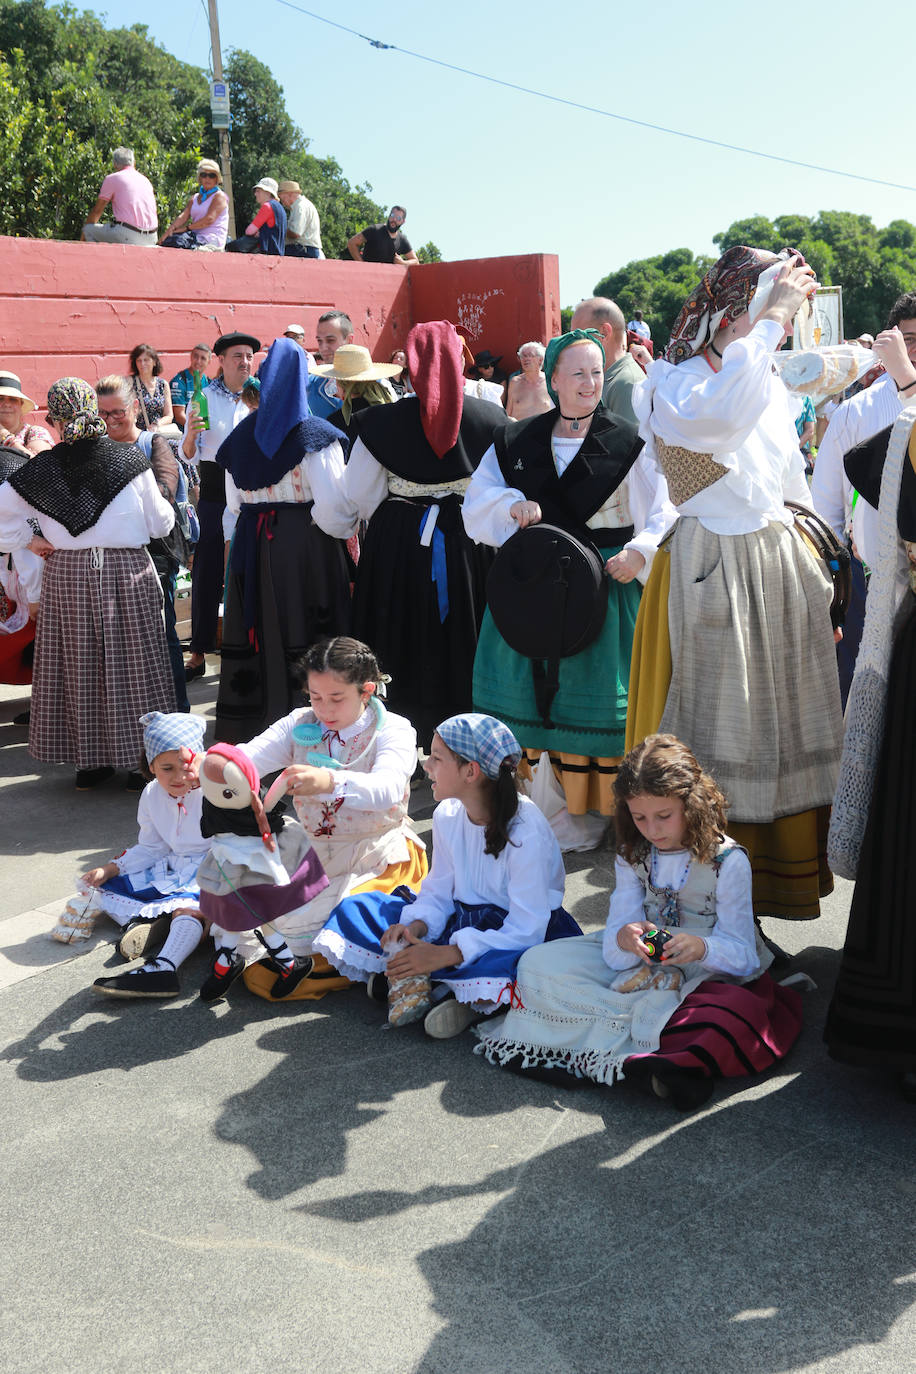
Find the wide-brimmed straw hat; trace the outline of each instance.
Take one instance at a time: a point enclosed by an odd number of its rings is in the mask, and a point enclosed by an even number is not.
[[[400,365],[387,363],[373,363],[369,349],[359,345],[345,344],[336,350],[333,364],[313,366],[311,371],[324,376],[332,376],[341,381],[368,381],[391,377],[400,373],[402,369]]]
[[[19,377],[13,373],[0,369],[0,396],[11,396],[23,402],[23,415],[37,409],[37,404],[23,393]]]

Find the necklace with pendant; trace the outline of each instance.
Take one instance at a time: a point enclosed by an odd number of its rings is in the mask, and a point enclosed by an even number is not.
[[[586,415],[579,417],[567,417],[560,412],[561,419],[570,424],[570,428],[575,432],[578,432],[583,421],[590,420],[597,410],[597,405],[593,410]]]
[[[676,885],[664,886],[659,885],[657,872],[658,850],[653,846],[651,851],[650,872],[650,885],[661,900],[659,915],[661,923],[667,927],[676,927],[680,925],[680,914],[678,897],[686,882],[692,861],[693,855],[688,852],[687,861],[679,880]]]

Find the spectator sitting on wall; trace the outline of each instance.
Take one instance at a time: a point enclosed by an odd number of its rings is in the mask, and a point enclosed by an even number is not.
[[[279,183],[278,197],[287,212],[287,223],[285,241],[285,255],[291,257],[322,258],[319,214],[313,203],[305,197],[296,181],[286,180]]]
[[[283,256],[285,252],[285,239],[287,220],[286,212],[278,198],[278,184],[273,177],[263,177],[254,188],[254,195],[259,207],[258,212],[246,228],[244,234],[226,245],[226,252],[258,253],[274,256]]]
[[[197,166],[198,192],[189,199],[181,212],[171,223],[159,241],[161,246],[202,251],[221,251],[225,248],[228,228],[229,210],[227,197],[220,187],[222,175],[219,165],[211,159],[202,159]]]
[[[351,342],[354,333],[351,319],[345,312],[333,310],[319,316],[316,332],[317,350],[321,364],[333,364],[337,349]],[[325,420],[341,407],[342,399],[338,394],[336,380],[332,377],[318,375],[310,370],[308,382],[308,398],[311,414]]]
[[[112,153],[113,172],[104,178],[95,204],[89,214],[81,234],[81,241],[127,244],[150,247],[157,246],[158,214],[154,190],[149,180],[135,169],[133,150],[119,146]],[[112,209],[113,224],[104,224],[98,222],[110,201]]]
[[[211,348],[205,343],[197,343],[190,351],[190,366],[172,377],[170,386],[174,423],[184,430],[186,415],[186,408],[192,397],[194,389],[194,372],[201,374],[201,388],[205,390],[211,380],[205,375],[211,359]]]
[[[417,256],[401,229],[406,219],[406,208],[396,205],[391,208],[386,222],[370,226],[350,238],[347,247],[350,257],[354,260],[373,263],[398,263],[404,265],[418,262]]]

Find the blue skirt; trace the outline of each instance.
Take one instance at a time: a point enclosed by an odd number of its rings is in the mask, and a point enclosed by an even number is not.
[[[375,891],[354,895],[339,903],[314,941],[313,948],[321,953],[343,974],[353,980],[366,982],[373,972],[386,972],[387,960],[380,943],[382,934],[392,925],[411,920],[406,908],[417,898],[410,889],[400,888],[390,894]],[[525,948],[489,950],[467,963],[435,971],[431,980],[447,985],[459,1001],[495,1004],[510,998],[517,965]],[[488,904],[468,904],[456,901],[454,911],[440,936],[430,942],[439,945],[450,944],[453,933],[461,929],[499,930],[507,917],[507,910]],[[580,927],[564,908],[560,907],[551,913],[544,941],[582,935]]]
[[[168,913],[180,907],[200,907],[200,890],[197,883],[163,892],[154,886],[134,888],[128,876],[119,875],[104,883],[96,892],[94,908],[106,913],[119,924],[123,925],[135,917],[150,919]]]

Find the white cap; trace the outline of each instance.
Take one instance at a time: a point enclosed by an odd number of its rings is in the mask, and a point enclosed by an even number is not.
[[[254,189],[261,189],[267,191],[275,199],[278,194],[278,183],[274,178],[265,176],[257,183]]]
[[[305,337],[305,331],[302,325],[297,323],[292,323],[287,325],[284,334],[294,334],[298,336]]]

